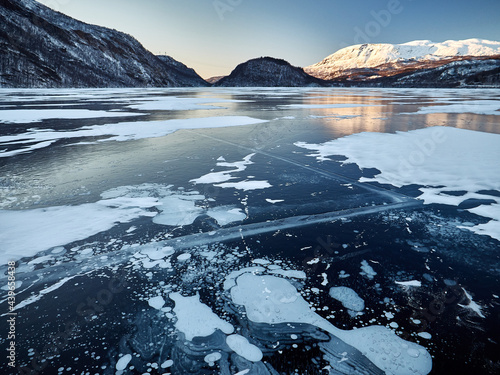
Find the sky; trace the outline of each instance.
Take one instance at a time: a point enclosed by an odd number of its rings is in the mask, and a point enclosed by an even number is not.
[[[132,35],[154,54],[167,54],[193,68],[204,78],[228,74],[239,64],[252,58],[267,56],[285,59],[295,66],[304,67],[316,63],[345,46],[363,43],[403,43],[415,40],[429,40],[436,42],[476,38],[500,41],[500,0],[266,0],[38,0],[43,4],[82,21],[112,28]]]

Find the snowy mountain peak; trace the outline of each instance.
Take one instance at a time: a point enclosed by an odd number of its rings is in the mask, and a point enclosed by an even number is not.
[[[318,63],[305,68],[306,72],[319,78],[329,79],[341,76],[343,72],[355,69],[366,69],[378,67],[388,63],[397,65],[424,62],[469,58],[481,58],[500,55],[500,42],[474,38],[460,41],[450,40],[440,43],[435,43],[429,40],[419,40],[401,44],[364,44],[349,46],[338,51]]]

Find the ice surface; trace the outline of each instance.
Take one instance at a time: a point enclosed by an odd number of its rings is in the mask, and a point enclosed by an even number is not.
[[[360,312],[364,310],[365,306],[364,300],[352,289],[347,287],[332,287],[329,291],[330,296],[340,302],[341,302],[344,307],[348,309],[353,311]]]
[[[48,147],[52,143],[58,140],[65,139],[72,139],[86,137],[107,137],[97,142],[112,141],[129,141],[150,138],[162,137],[182,129],[220,128],[222,127],[241,126],[262,123],[267,121],[244,116],[221,116],[217,117],[195,118],[166,120],[162,121],[142,121],[100,125],[82,127],[74,130],[66,131],[57,131],[44,129],[38,130],[32,130],[28,132],[10,136],[0,136],[0,146],[5,146],[9,144],[22,144],[27,146],[21,149],[9,152],[5,151],[0,151],[0,157],[6,157],[30,151],[44,147]]]
[[[293,278],[305,280],[307,277],[305,273],[306,272],[295,270],[290,270],[277,269],[269,271],[270,274],[283,276],[287,278]]]
[[[375,107],[380,105],[372,104],[374,105],[368,104],[370,105],[362,104],[353,104],[345,103],[343,104],[299,104],[281,105],[278,107],[283,108],[290,108],[313,109],[320,109],[343,108],[347,108],[368,107]]]
[[[40,122],[44,120],[53,119],[79,119],[102,118],[122,117],[139,116],[146,115],[142,113],[113,111],[102,111],[83,109],[11,109],[7,110],[0,110],[0,123],[17,123],[21,124],[26,123]]]
[[[373,181],[400,187],[416,184],[422,186],[420,198],[427,204],[438,203],[457,205],[472,197],[478,197],[477,191],[500,190],[500,173],[498,173],[498,160],[500,160],[500,135],[449,127],[431,127],[412,131],[393,134],[383,133],[360,133],[320,144],[295,143],[300,147],[316,151],[311,155],[320,160],[326,160],[333,155],[344,155],[347,159],[343,163],[355,163],[361,168],[376,168],[381,172],[372,178],[361,178],[360,181],[367,182]],[[466,229],[500,239],[500,210],[496,204],[489,206],[480,206],[470,211],[493,220],[489,223]],[[481,193],[481,199],[490,199],[500,203],[498,197]],[[458,197],[445,193],[449,191],[466,191],[464,195]]]
[[[202,110],[223,108],[219,106],[207,105],[208,104],[231,103],[247,102],[243,100],[233,100],[214,98],[188,98],[169,96],[159,96],[157,97],[149,96],[144,98],[136,98],[138,102],[127,106],[128,108],[146,111],[169,110],[169,111],[176,110],[182,111],[195,110]]]
[[[401,339],[385,327],[379,326],[371,326],[349,331],[340,330],[311,310],[310,306],[287,280],[273,276],[244,273],[236,279],[237,285],[231,288],[231,297],[234,303],[244,306],[249,320],[256,323],[278,324],[283,323],[301,323],[314,325],[332,334],[357,349],[378,367],[387,373],[396,375],[415,374],[428,374],[432,367],[432,360],[428,352],[421,346]]]
[[[259,348],[252,344],[248,342],[246,338],[240,335],[234,334],[227,337],[226,340],[227,345],[235,352],[239,355],[248,360],[252,362],[257,362],[262,360],[263,356],[262,352]]]
[[[73,279],[78,276],[70,276],[62,279],[57,282],[53,285],[46,288],[41,291],[36,295],[30,297],[25,300],[18,302],[14,308],[14,310],[17,310],[25,307],[33,303],[37,302],[44,296],[58,289],[64,285],[69,281]]]
[[[182,332],[185,336],[186,340],[190,341],[195,337],[206,337],[211,335],[218,329],[227,334],[232,334],[234,330],[233,326],[220,318],[206,305],[200,302],[200,298],[198,294],[188,297],[184,297],[178,292],[169,294],[169,298],[175,302],[174,312],[177,318],[175,325],[178,331]]]

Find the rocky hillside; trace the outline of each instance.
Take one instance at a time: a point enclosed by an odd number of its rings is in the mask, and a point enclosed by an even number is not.
[[[432,68],[419,69],[414,71],[405,72],[394,75],[366,80],[355,81],[349,81],[358,84],[367,84],[377,86],[406,87],[426,87],[430,88],[437,87],[500,87],[500,59],[482,59],[480,60],[467,60],[455,61],[447,64]]]
[[[157,57],[148,51],[134,38],[118,31],[83,23],[49,8],[33,0],[0,0],[0,87],[153,87],[200,86],[208,84],[194,72],[169,57]]]
[[[213,86],[238,87],[291,87],[314,86],[324,86],[328,84],[322,80],[313,77],[304,72],[303,68],[294,67],[286,61],[269,57],[260,57],[262,58],[253,59],[239,65],[235,68],[229,76],[221,78]]]
[[[410,76],[414,78],[400,81],[408,83],[415,79],[415,82],[425,85],[433,82],[418,82],[417,76],[423,79],[434,74],[428,74],[414,75],[423,72],[446,72],[446,80],[440,80],[442,84],[455,86],[472,78],[476,74],[474,70],[476,66],[484,79],[488,74],[488,67],[491,67],[493,77],[481,81],[494,81],[496,65],[491,60],[500,60],[500,42],[496,42],[478,39],[470,39],[461,41],[449,41],[442,43],[433,43],[429,41],[416,41],[398,45],[388,44],[368,44],[352,46],[342,49],[318,63],[303,69],[308,73],[318,78],[334,81],[367,82],[374,80],[380,82],[395,82],[404,76]],[[457,76],[453,78],[453,72],[457,72]],[[441,70],[434,70],[443,66]],[[486,63],[482,60],[491,62]]]

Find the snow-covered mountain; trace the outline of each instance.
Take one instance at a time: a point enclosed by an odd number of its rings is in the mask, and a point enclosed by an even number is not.
[[[98,26],[86,24],[51,9],[33,0],[0,0],[0,87],[141,87],[204,86],[208,84],[194,72],[171,58],[160,58],[145,49],[136,39],[124,33]]]
[[[357,81],[392,76],[408,72],[412,73],[419,70],[436,68],[453,62],[467,60],[500,59],[500,42],[491,41],[480,39],[469,39],[456,42],[452,40],[441,43],[434,43],[428,40],[411,42],[402,44],[368,44],[356,45],[344,48],[329,56],[320,62],[304,68],[306,72],[318,78],[329,80],[342,80],[349,79]]]
[[[313,86],[324,86],[326,82],[306,74],[302,68],[294,67],[285,60],[268,57],[263,57],[250,60],[237,66],[230,75],[222,78],[215,82],[214,86],[247,87],[290,87]]]

